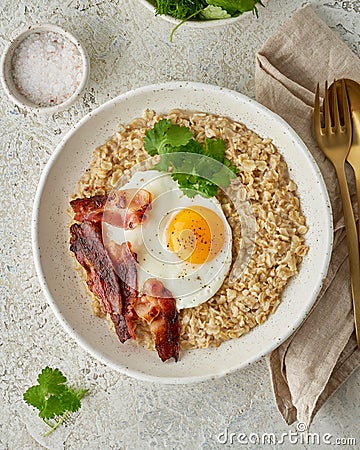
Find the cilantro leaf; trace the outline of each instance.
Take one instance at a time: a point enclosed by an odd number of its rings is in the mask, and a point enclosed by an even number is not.
[[[193,190],[193,185],[189,180],[189,175],[184,173],[174,173],[172,176],[173,179],[179,183],[179,185],[183,187],[183,189]],[[193,195],[194,196],[196,193]]]
[[[187,144],[179,147],[174,147],[169,149],[170,153],[162,155],[161,159],[166,158],[169,165],[174,171],[186,173],[193,173],[195,169],[194,168],[194,158],[189,157],[188,153],[198,155],[202,155],[204,151],[203,146],[201,143],[193,139],[191,139]]]
[[[43,419],[45,423],[52,429],[43,436],[47,436],[62,423],[70,412],[77,411],[81,405],[80,401],[87,391],[83,389],[76,391],[70,388],[65,383],[67,378],[57,369],[52,369],[46,366],[41,372],[37,378],[38,384],[29,388],[23,395],[23,398],[26,403],[36,408],[39,412],[39,416]],[[55,422],[48,421],[55,418]]]
[[[168,148],[182,146],[187,144],[193,136],[193,133],[187,128],[176,124],[172,124],[170,120],[166,119],[162,119],[156,123],[152,129],[146,131],[144,141],[144,149],[152,156],[158,154],[167,153]]]
[[[173,168],[173,160],[170,152],[169,154],[165,154],[161,155],[160,161],[155,165],[153,167],[154,170],[157,170],[161,172],[168,172],[172,170]]]
[[[231,179],[236,178],[236,176],[233,172],[229,170],[224,166],[224,168],[217,172],[212,176],[212,181],[216,184],[224,188],[229,186],[231,182]]]
[[[173,179],[177,181],[184,194],[190,198],[192,198],[198,194],[208,198],[212,197],[216,195],[218,190],[218,186],[205,178],[197,176],[184,174],[180,173],[173,174]]]
[[[62,393],[66,388],[64,384],[62,384],[66,382],[66,377],[57,369],[52,369],[46,366],[39,375],[37,380],[39,384],[42,388],[45,393],[53,394],[58,395]]]
[[[193,138],[193,133],[186,127],[173,124],[167,119],[162,119],[154,125],[153,129],[147,131],[144,140],[144,146],[150,155],[160,154],[160,161],[153,168],[157,170],[171,173],[172,178],[178,183],[181,190],[189,197],[194,197],[197,193],[206,197],[214,197],[217,193],[218,187],[226,188],[231,183],[231,179],[236,177],[237,170],[225,156],[226,144],[224,140],[219,138],[214,139],[205,137],[205,145]]]
[[[60,397],[60,403],[63,408],[68,411],[74,412],[78,410],[80,408],[81,404],[80,400],[76,393],[71,389],[67,389]]]
[[[44,392],[41,385],[36,385],[31,387],[24,393],[23,398],[25,402],[34,407],[40,410],[44,407],[45,401],[46,401]]]
[[[214,183],[205,178],[201,177],[197,177],[197,179],[194,185],[196,189],[197,190],[204,196],[210,198],[210,197],[214,197],[217,193],[218,189],[218,186]]]
[[[224,160],[224,165],[235,175],[237,175],[239,172],[239,170],[237,166],[231,164],[231,162],[227,159]]]
[[[66,410],[66,408],[64,409],[61,403],[57,397],[53,395],[51,395],[45,402],[43,406],[39,412],[39,417],[43,418],[44,419],[51,419],[55,417],[55,416],[59,416],[63,414]]]
[[[225,157],[225,142],[224,140],[219,138],[215,139],[206,138],[205,145],[205,155],[216,160],[220,162],[223,162]]]
[[[158,150],[159,146],[164,139],[166,135],[166,131],[168,130],[171,125],[171,121],[166,119],[162,119],[154,125],[154,126],[151,130],[147,130],[145,134],[144,143],[144,147],[147,152],[152,156],[153,156],[159,153]]]
[[[193,139],[191,140],[189,140],[187,144],[177,148],[176,151],[179,152],[191,153],[198,154],[203,154],[204,151],[203,146],[201,143]]]
[[[80,400],[90,391],[87,389],[80,389],[75,392],[79,400]]]
[[[167,132],[166,141],[167,139],[167,144],[171,145],[172,147],[183,146],[187,144],[193,136],[193,132],[192,132],[186,127],[175,124],[173,124],[168,128]]]

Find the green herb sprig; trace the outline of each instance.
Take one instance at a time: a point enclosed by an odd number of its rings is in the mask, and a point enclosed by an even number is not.
[[[265,6],[264,5],[261,0],[153,0],[152,2],[156,9],[156,15],[169,15],[181,21],[181,22],[174,27],[170,35],[170,42],[172,42],[173,36],[176,31],[181,25],[189,20],[211,20],[224,19],[238,16],[245,12],[252,11],[258,18],[258,12],[257,5]]]
[[[232,18],[246,12],[252,11],[258,17],[258,10],[256,5],[259,4],[262,6],[264,6],[261,0],[207,0],[207,4],[210,6],[214,6],[220,8],[224,11],[225,10]]]
[[[227,17],[234,17],[248,11],[253,11],[257,16],[258,12],[256,4],[264,6],[260,0],[154,0],[153,2],[156,8],[156,14],[163,14],[170,15],[175,18],[181,20],[187,20],[190,16],[193,18],[209,20],[210,19],[217,19]],[[208,11],[212,11],[208,17],[207,15]]]
[[[197,193],[205,197],[212,197],[216,195],[219,187],[225,188],[230,185],[231,179],[236,177],[238,170],[225,156],[225,140],[218,138],[216,139],[206,138],[205,145],[194,139],[193,132],[186,127],[174,124],[168,119],[162,119],[151,129],[146,131],[144,139],[144,148],[151,156],[160,155],[160,162],[153,167],[157,170],[171,173],[172,178],[177,181],[182,191],[189,197],[194,197]]]
[[[39,415],[50,428],[48,432],[44,434],[44,438],[51,433],[59,426],[63,423],[70,413],[78,410],[81,406],[81,400],[88,391],[87,389],[73,390],[66,385],[66,377],[61,373],[59,369],[52,369],[46,366],[41,372],[37,378],[38,384],[31,387],[24,393],[23,398],[25,402],[39,410]]]
[[[185,19],[196,12],[201,10],[207,6],[207,0],[152,0],[156,8],[156,14],[163,14],[170,15],[175,18],[181,20]]]
[[[181,21],[178,25],[175,26],[170,35],[170,41],[172,42],[173,36],[176,30],[185,22],[192,19],[199,20],[211,20],[224,19],[238,16],[245,12],[252,11],[258,18],[258,12],[257,5],[265,6],[264,5],[261,0],[153,0],[152,2],[156,9],[156,15],[169,15]]]

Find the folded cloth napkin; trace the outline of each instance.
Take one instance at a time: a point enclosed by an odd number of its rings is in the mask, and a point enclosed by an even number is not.
[[[336,78],[347,77],[360,82],[360,60],[327,26],[315,13],[310,6],[306,6],[294,14],[292,18],[269,38],[258,53],[256,64],[256,92],[257,100],[284,118],[301,137],[314,157],[323,175],[333,207],[334,229],[334,248],[328,273],[316,302],[307,318],[291,337],[276,349],[268,358],[274,392],[278,407],[288,425],[297,420],[309,427],[315,414],[328,398],[360,365],[360,352],[357,348],[354,330],[346,239],[343,226],[342,207],[335,172],[331,164],[324,156],[316,144],[312,126],[313,115],[314,93],[317,81],[323,87],[325,80],[331,82]],[[353,178],[350,182],[350,192],[355,194]]]

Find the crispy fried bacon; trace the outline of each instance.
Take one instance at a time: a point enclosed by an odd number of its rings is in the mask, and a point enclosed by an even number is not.
[[[92,197],[77,198],[71,201],[70,204],[75,214],[73,219],[80,222],[86,221],[96,223],[101,223],[107,199],[107,195],[97,195]]]
[[[124,342],[131,337],[136,339],[133,323],[135,317],[138,316],[146,321],[154,338],[157,351],[161,359],[165,361],[173,357],[177,362],[179,355],[179,348],[180,328],[175,300],[170,293],[159,280],[150,279],[145,282],[143,288],[143,294],[139,296],[137,288],[137,263],[136,256],[129,242],[125,242],[120,245],[112,241],[105,247],[102,236],[102,221],[127,229],[132,229],[139,225],[145,218],[145,214],[151,205],[151,194],[145,190],[130,189],[121,191],[115,191],[107,196],[96,196],[89,198],[79,198],[72,201],[71,205],[75,213],[74,220],[82,223],[74,223],[70,228],[71,237],[70,242],[70,248],[78,261],[86,270],[88,287],[100,300],[104,310],[111,318],[120,341]]]
[[[98,223],[104,221],[112,225],[127,229],[132,229],[136,227],[146,219],[146,211],[150,211],[152,198],[151,193],[143,189],[126,189],[114,191],[107,195],[99,195],[88,198],[78,198],[71,201],[70,204],[75,213],[74,220],[81,222],[86,221]]]
[[[120,281],[120,286],[123,309],[123,313],[119,319],[118,328],[122,330],[123,335],[137,339],[133,328],[134,311],[134,307],[137,297],[137,280],[136,255],[133,251],[130,242],[125,242],[120,245],[111,240],[106,246],[108,252]]]
[[[70,228],[71,237],[70,242],[70,249],[74,254],[79,263],[84,267],[87,273],[87,284],[89,288],[101,301],[104,311],[109,314],[114,324],[116,332],[121,342],[124,342],[131,336],[127,329],[123,311],[121,281],[117,275],[110,257],[103,244],[101,229],[101,225],[97,223],[85,222],[73,224]]]
[[[121,297],[119,281],[110,258],[103,244],[100,225],[88,222],[84,222],[80,224],[73,224],[70,228],[71,237],[70,242],[70,249],[74,254],[79,263],[84,267],[88,275],[87,284],[90,290],[101,300],[104,311],[110,314],[114,313],[121,314],[122,310]]]
[[[148,324],[155,341],[155,348],[163,362],[173,357],[177,362],[179,355],[179,346],[180,328],[175,300],[170,293],[159,280],[153,279],[149,279],[144,283],[143,290],[143,295],[137,299],[135,306],[135,311],[137,315],[145,320]]]

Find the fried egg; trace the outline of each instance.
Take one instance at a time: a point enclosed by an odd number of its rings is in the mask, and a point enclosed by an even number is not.
[[[146,218],[140,226],[131,230],[126,230],[103,223],[104,240],[112,240],[119,244],[126,241],[130,242],[138,260],[138,288],[140,292],[145,281],[150,278],[158,278],[175,298],[178,309],[194,307],[210,299],[218,290],[229,272],[232,260],[232,232],[217,198],[205,198],[199,195],[189,199],[180,189],[177,182],[173,180],[169,174],[153,170],[135,173],[132,177],[121,189],[145,189],[152,194],[151,210],[146,213]]]

